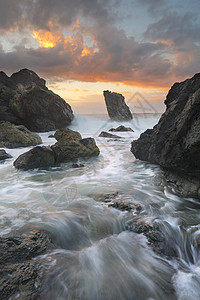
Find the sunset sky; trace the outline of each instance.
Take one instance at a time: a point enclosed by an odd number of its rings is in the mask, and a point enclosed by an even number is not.
[[[133,112],[143,110],[142,106],[146,108],[146,112],[151,112],[153,106],[156,111],[160,112],[164,111],[163,101],[169,88],[174,82],[183,80],[200,71],[200,0],[194,0],[58,0],[0,0],[0,69],[9,75],[23,68],[30,68],[47,80],[47,86],[69,102],[76,113],[105,113],[105,107],[102,91],[108,89],[112,91],[123,93]],[[151,105],[147,104],[143,99],[147,100]]]

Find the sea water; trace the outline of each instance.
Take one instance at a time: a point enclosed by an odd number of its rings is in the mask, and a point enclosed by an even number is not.
[[[37,258],[46,266],[46,278],[44,278],[44,292],[40,299],[78,299],[101,300],[105,299],[158,300],[172,299],[187,300],[200,300],[200,258],[198,244],[200,233],[200,204],[196,199],[179,197],[174,191],[174,187],[169,185],[163,181],[163,173],[159,166],[136,160],[130,149],[131,141],[138,138],[141,133],[148,128],[152,128],[157,123],[160,116],[156,114],[137,114],[131,122],[111,122],[105,115],[77,115],[69,127],[80,132],[83,138],[88,137],[94,137],[100,150],[99,158],[79,159],[78,163],[84,164],[84,168],[72,169],[72,163],[61,164],[57,167],[41,170],[20,171],[13,168],[13,161],[22,153],[32,148],[6,149],[14,157],[0,163],[0,229],[1,236],[21,234],[35,228],[44,229],[50,232],[57,248]],[[142,205],[143,210],[141,219],[150,223],[159,223],[166,238],[178,253],[177,257],[170,260],[155,254],[147,242],[146,237],[126,230],[126,213],[110,207],[105,203],[99,200],[104,194],[118,192],[123,200]],[[135,132],[116,132],[122,139],[99,138],[100,131],[107,131],[122,124],[132,128]],[[55,132],[40,133],[44,145],[53,145],[56,139],[47,137]]]

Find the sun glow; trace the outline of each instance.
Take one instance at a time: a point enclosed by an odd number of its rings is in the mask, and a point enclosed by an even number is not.
[[[61,37],[60,36],[56,34],[56,35],[48,31],[42,30],[42,29],[38,31],[33,30],[33,38],[37,40],[40,44],[43,47],[47,48],[51,48],[55,47],[57,43],[61,41]]]

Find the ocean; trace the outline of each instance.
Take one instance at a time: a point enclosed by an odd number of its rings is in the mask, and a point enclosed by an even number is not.
[[[65,163],[57,167],[41,170],[19,171],[13,167],[13,161],[22,153],[32,148],[6,149],[14,157],[0,163],[0,232],[1,236],[21,235],[33,228],[45,229],[50,232],[56,241],[57,248],[37,258],[46,266],[45,291],[41,299],[50,299],[113,300],[117,299],[144,300],[195,300],[200,299],[200,257],[197,245],[197,241],[200,234],[200,224],[199,203],[196,199],[179,197],[175,192],[174,186],[168,184],[164,181],[163,172],[160,167],[149,163],[137,160],[130,151],[131,141],[138,138],[143,131],[154,126],[160,118],[160,114],[135,114],[133,120],[129,122],[111,122],[106,115],[76,115],[69,128],[80,132],[83,137],[94,137],[100,150],[99,158],[79,159],[78,163],[84,164],[83,168],[72,168],[72,163]],[[171,246],[176,249],[177,256],[170,260],[156,254],[148,244],[147,239],[143,234],[137,234],[127,229],[126,224],[127,217],[152,224],[159,224]],[[142,213],[138,215],[110,207],[106,203],[99,200],[106,194],[118,193],[122,199],[134,204],[141,205]],[[101,131],[107,131],[122,124],[132,128],[135,132],[122,132],[114,133],[124,138],[119,140],[98,137]],[[52,145],[57,141],[53,138],[47,137],[55,132],[40,133],[44,145]]]

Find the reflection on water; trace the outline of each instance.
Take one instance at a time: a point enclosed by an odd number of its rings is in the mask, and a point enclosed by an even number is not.
[[[132,127],[136,132],[118,133],[124,138],[119,141],[97,137],[100,131],[115,127],[120,124],[110,122],[105,118],[96,118],[80,116],[71,125],[72,129],[80,131],[83,137],[94,136],[101,151],[100,157],[80,161],[86,167],[72,170],[70,162],[48,170],[17,171],[12,165],[14,159],[28,149],[8,149],[14,158],[6,161],[0,164],[1,179],[0,184],[0,223],[1,235],[18,233],[29,228],[43,228],[51,232],[56,249],[39,258],[46,265],[45,290],[41,299],[111,299],[160,300],[164,299],[195,300],[200,299],[200,259],[199,255],[200,235],[200,216],[199,212],[200,204],[194,199],[181,198],[174,194],[172,188],[163,184],[162,178],[163,174],[159,167],[144,162],[136,161],[130,150],[130,144],[133,139],[137,138],[142,131],[153,126],[157,121],[157,117],[141,118],[137,120],[137,127],[134,122],[124,123],[125,126]],[[168,242],[174,248],[177,257],[170,261],[156,255],[148,245],[145,237],[126,230],[126,212],[122,212],[113,208],[108,208],[106,204],[96,200],[100,194],[119,192],[122,198],[134,203],[139,203],[143,209],[142,218],[150,222],[159,224]],[[55,139],[48,139],[49,133],[42,133],[41,136],[45,145],[54,143]]]

